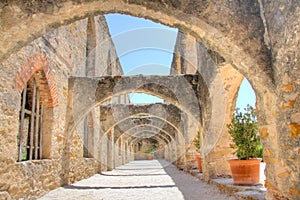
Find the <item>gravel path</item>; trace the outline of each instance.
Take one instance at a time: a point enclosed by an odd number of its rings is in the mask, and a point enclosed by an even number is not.
[[[224,193],[219,191],[215,186],[207,184],[199,179],[179,170],[173,165],[163,160],[145,160],[141,161],[134,161],[119,167],[112,171],[94,175],[88,179],[82,180],[71,185],[59,188],[50,192],[44,196],[40,198],[42,200],[54,199],[74,200],[90,200],[94,199],[101,200],[203,200],[234,200],[235,198],[231,197]]]

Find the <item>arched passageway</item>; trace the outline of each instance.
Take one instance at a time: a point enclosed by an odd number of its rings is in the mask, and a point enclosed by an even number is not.
[[[296,199],[299,195],[299,170],[298,166],[299,132],[299,74],[297,58],[299,54],[297,32],[299,32],[299,1],[288,2],[284,1],[268,2],[264,0],[244,2],[218,1],[190,3],[191,1],[179,2],[169,1],[163,3],[159,2],[119,1],[86,1],[78,4],[73,1],[54,1],[50,4],[33,1],[22,5],[18,0],[2,3],[1,15],[2,17],[0,34],[4,37],[0,40],[1,80],[1,105],[2,109],[0,130],[1,134],[1,146],[7,146],[2,150],[4,167],[10,172],[17,171],[16,175],[9,179],[10,184],[22,182],[26,173],[22,173],[17,169],[25,164],[15,163],[18,124],[19,104],[21,97],[21,89],[16,81],[17,74],[24,74],[32,66],[27,61],[42,53],[46,55],[46,59],[54,74],[51,79],[54,83],[50,89],[51,95],[57,99],[57,104],[53,105],[53,123],[49,154],[50,161],[54,166],[60,163],[59,159],[63,153],[66,135],[65,127],[66,118],[60,113],[66,113],[66,95],[68,88],[67,78],[79,72],[79,67],[74,65],[74,56],[83,52],[71,45],[64,49],[66,53],[58,58],[50,36],[42,37],[50,31],[65,25],[69,25],[67,29],[72,33],[66,38],[75,38],[80,24],[78,20],[90,16],[107,13],[125,13],[154,20],[172,26],[177,27],[185,34],[189,34],[206,46],[209,51],[224,58],[227,64],[232,66],[218,66],[223,78],[228,78],[225,74],[226,70],[234,68],[249,80],[257,95],[257,107],[259,114],[260,132],[265,148],[264,159],[267,163],[267,177],[268,199],[284,198]],[[57,172],[52,175],[46,167],[41,170],[45,174],[51,174],[49,183],[45,181],[46,188],[54,188],[61,184],[55,178],[64,176]],[[4,191],[9,195],[13,194],[17,197],[27,193],[29,183],[24,183],[19,187],[23,194],[14,194],[9,184],[5,186]],[[36,62],[40,59],[33,59],[37,66],[44,66],[46,62]],[[225,112],[229,114],[232,107],[228,104]],[[28,195],[36,195],[31,190]],[[41,38],[31,43],[35,38]],[[2,177],[8,177],[5,172]],[[26,170],[32,172],[34,168]],[[221,127],[222,133],[226,131]]]

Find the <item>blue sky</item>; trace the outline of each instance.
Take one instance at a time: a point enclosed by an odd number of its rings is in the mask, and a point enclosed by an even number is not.
[[[118,14],[110,14],[105,15],[111,36],[113,40],[125,75],[132,75],[141,74],[152,75],[150,74],[168,75],[171,65],[176,38],[178,30],[177,29],[168,27],[142,18],[138,18],[126,15]],[[240,88],[240,89],[236,106],[243,109],[248,104],[255,106],[255,95],[253,90],[248,81],[244,80]],[[163,100],[150,95],[131,93],[130,98],[132,103],[144,103],[163,102]]]
[[[240,112],[241,111],[244,109],[241,109],[247,107],[247,103],[248,104],[254,107],[255,107],[256,98],[255,93],[247,79],[244,79],[240,87],[237,100],[236,105],[237,108],[241,108]]]

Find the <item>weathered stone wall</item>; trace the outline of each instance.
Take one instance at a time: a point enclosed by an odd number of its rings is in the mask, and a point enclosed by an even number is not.
[[[264,144],[270,143],[265,150],[265,157],[264,159],[267,164],[266,172],[267,176],[266,186],[268,187],[268,191],[267,198],[272,199],[299,199],[300,195],[299,183],[300,171],[300,158],[299,154],[300,140],[300,99],[299,95],[300,91],[300,53],[299,49],[300,17],[300,1],[277,1],[271,2],[262,0],[263,12],[265,16],[266,29],[265,40],[269,45],[271,52],[273,75],[274,83],[276,86],[275,95],[262,96],[260,97],[264,102],[260,109],[265,109],[265,115],[260,116],[262,125],[260,133],[263,139]]]
[[[1,174],[0,178],[1,186],[1,195],[8,196],[15,198],[38,196],[61,185],[65,180],[64,172],[62,160],[65,149],[66,141],[67,136],[64,129],[65,125],[65,117],[67,101],[68,77],[71,75],[86,76],[86,54],[87,32],[87,19],[85,19],[60,28],[53,31],[34,41],[30,44],[11,56],[1,64],[1,82],[0,86],[1,96],[1,123],[0,127],[1,131],[0,142],[1,146],[6,148],[1,148]],[[18,123],[21,98],[21,92],[26,82],[36,71],[41,69],[45,72],[49,89],[46,92],[50,99],[45,110],[45,119],[48,120],[44,124],[43,153],[43,160],[16,162],[17,154],[17,138],[19,122]],[[70,153],[68,182],[73,182],[92,175],[99,171],[99,160],[92,158],[83,158],[81,138],[75,133]],[[111,39],[106,50],[111,52],[111,59],[115,64],[110,66],[115,73],[122,73],[119,63],[114,61],[118,60]],[[107,29],[99,29],[98,33],[100,39],[104,35],[109,38],[109,34]],[[96,28],[105,23],[102,17],[94,17],[99,20],[97,21]],[[101,51],[96,54],[100,54],[105,51]]]
[[[61,161],[58,159],[42,159],[44,160],[27,161],[19,163],[12,162],[10,163],[4,162],[1,166],[1,186],[0,199],[8,199],[12,198],[16,199],[23,198],[28,199],[34,196],[39,196],[43,194],[47,191],[57,188],[61,185],[60,177],[61,173]]]
[[[63,70],[57,66],[65,67],[64,63],[60,62],[48,49],[43,40],[39,39],[28,46],[20,50],[17,54],[13,55],[5,62],[1,64],[1,74],[5,75],[1,77],[1,81],[4,85],[1,86],[1,94],[6,95],[2,98],[1,107],[1,115],[2,125],[1,130],[10,130],[5,134],[1,134],[1,145],[6,152],[1,153],[2,167],[8,169],[2,172],[0,180],[3,186],[1,190],[8,191],[12,198],[20,198],[27,195],[33,196],[37,196],[48,190],[53,189],[61,184],[61,174],[62,172],[60,159],[64,148],[64,127],[65,115],[60,114],[65,111],[65,107],[67,98],[66,93],[67,87],[66,74],[68,71]],[[16,163],[17,153],[17,138],[19,122],[19,114],[21,98],[21,88],[16,87],[16,76],[17,72],[11,74],[5,69],[12,68],[18,68],[15,66],[19,66],[19,70],[23,70],[21,66],[27,66],[33,70],[32,73],[39,69],[49,68],[53,76],[48,81],[48,85],[51,80],[53,90],[51,95],[57,102],[53,105],[48,107],[45,111],[45,118],[50,120],[45,123],[45,128],[49,129],[44,137],[43,144],[44,146],[43,157],[51,160],[47,161],[37,161],[31,162],[29,161]],[[19,74],[26,75],[20,79],[25,81],[30,78],[24,73]],[[42,56],[46,61],[40,63],[37,58]],[[22,172],[22,165],[31,167],[27,169]],[[3,115],[7,110],[11,113]],[[12,110],[9,105],[14,106]],[[9,115],[12,119],[8,118]]]
[[[83,120],[76,124],[76,133],[69,133],[71,136],[70,140],[71,148],[66,147],[65,151],[70,153],[65,161],[64,165],[67,171],[68,177],[66,182],[69,183],[80,180],[87,177],[86,171],[91,171],[87,175],[100,171],[98,170],[104,171],[108,169],[107,156],[108,149],[107,148],[107,144],[111,141],[104,134],[104,133],[100,126],[101,122],[100,123],[101,109],[98,107],[94,107],[86,117],[90,116],[89,121]],[[123,72],[116,53],[104,16],[96,16],[87,18],[87,41],[86,60],[84,74],[78,75],[81,76],[96,77],[106,75],[122,75]],[[86,147],[87,155],[82,151]],[[86,164],[92,164],[90,169]],[[126,94],[123,99],[128,98]],[[106,102],[108,105],[111,101]],[[86,131],[90,131],[87,133],[83,133]]]

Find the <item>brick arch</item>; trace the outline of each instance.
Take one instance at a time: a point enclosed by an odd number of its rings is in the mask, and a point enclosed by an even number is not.
[[[35,75],[38,87],[39,87],[41,94],[41,98],[45,105],[49,107],[54,107],[58,106],[58,101],[56,85],[53,73],[49,67],[49,64],[47,59],[45,53],[36,53],[28,58],[27,60],[23,62],[19,70],[16,72],[14,80],[15,86],[14,84],[14,89],[17,89],[21,91],[23,90],[25,85],[32,76]]]
[[[151,116],[151,117],[159,119],[168,123],[168,125],[173,127],[174,129],[175,134],[174,135],[168,132],[169,131],[164,128],[166,127],[157,127],[157,126],[145,123],[140,124],[133,127],[128,127],[128,129],[127,130],[123,130],[124,132],[115,139],[115,143],[117,143],[119,138],[120,139],[123,135],[124,136],[129,132],[134,131],[134,135],[130,134],[130,136],[135,136],[133,137],[129,137],[128,140],[130,144],[134,141],[136,141],[140,138],[133,138],[137,135],[135,134],[141,133],[146,131],[149,132],[157,130],[156,134],[157,133],[161,136],[166,137],[170,137],[171,139],[168,143],[166,140],[165,145],[167,149],[172,144],[176,146],[176,148],[181,149],[180,151],[177,151],[176,156],[179,152],[181,158],[185,153],[186,148],[185,143],[186,145],[186,140],[183,133],[174,125],[170,122],[158,116],[152,115]],[[118,124],[122,122],[126,122],[126,120],[130,119],[133,117],[138,116],[141,114],[148,114],[146,113],[136,113],[136,114],[123,119],[116,123],[111,127],[110,127],[106,133],[107,135],[113,127],[118,126]],[[159,137],[158,135],[154,135],[155,137]],[[115,133],[116,135],[116,131],[114,131]]]

